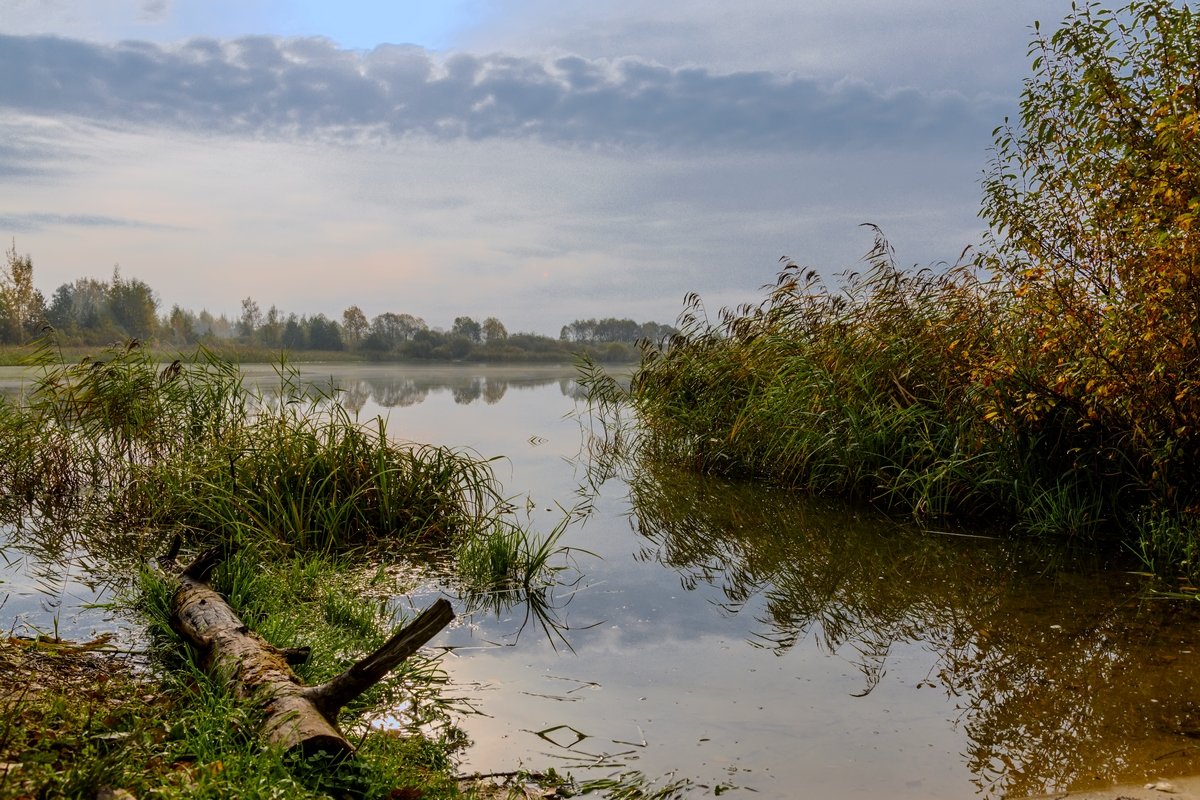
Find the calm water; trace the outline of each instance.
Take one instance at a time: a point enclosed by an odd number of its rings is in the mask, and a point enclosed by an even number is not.
[[[555,766],[583,777],[600,777],[628,769],[694,780],[699,795],[732,785],[745,797],[931,798],[996,797],[1194,772],[1200,731],[1200,604],[1146,599],[1144,579],[1125,565],[975,537],[917,530],[836,505],[664,471],[607,479],[587,498],[593,513],[569,529],[563,543],[591,552],[575,554],[577,584],[559,589],[559,617],[572,650],[523,621],[519,607],[503,616],[473,613],[435,639],[458,695],[479,709],[461,722],[474,741],[462,769],[487,772]],[[322,383],[332,371],[348,402],[366,418],[385,413],[395,438],[467,447],[498,461],[495,469],[515,503],[545,532],[579,501],[588,476],[573,373],[558,369],[358,367],[303,367]],[[35,559],[11,546],[4,549],[15,566],[0,576],[6,621],[44,628],[55,618],[86,633],[116,624],[79,607],[96,596],[84,562],[56,584]],[[0,371],[0,390],[16,385],[15,373]],[[439,590],[431,588],[412,599],[422,606]]]

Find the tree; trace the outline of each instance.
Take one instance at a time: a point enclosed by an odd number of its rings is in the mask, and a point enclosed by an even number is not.
[[[631,319],[604,318],[600,319],[576,320],[562,327],[559,340],[577,342],[600,343],[622,342],[631,344],[646,335],[647,330],[660,331],[663,327],[673,333],[674,329],[651,322],[640,325]]]
[[[486,342],[496,342],[506,340],[508,336],[508,332],[502,322],[497,317],[488,317],[482,324],[482,333],[483,337]]]
[[[122,334],[129,337],[148,339],[155,334],[157,327],[157,301],[149,285],[140,280],[122,278],[118,268],[114,268],[113,277],[108,293],[108,307],[110,315]]]
[[[105,282],[90,278],[80,278],[72,283],[62,284],[55,291],[51,304],[46,313],[48,322],[58,330],[71,337],[76,337],[85,342],[97,344],[111,341],[122,335],[112,319],[109,300],[109,285]]]
[[[396,348],[400,343],[412,340],[419,332],[428,330],[423,320],[410,314],[400,314],[386,312],[373,318],[370,328],[370,332],[361,345],[366,349],[381,352],[387,352]]]
[[[14,242],[6,253],[7,261],[5,270],[0,273],[0,342],[23,343],[36,336],[44,323],[45,313],[45,303],[43,295],[33,286],[32,277],[33,266],[29,255],[18,256]]]
[[[1075,6],[1060,28],[1048,36],[1036,25],[1031,49],[1033,75],[1025,81],[1019,124],[1002,126],[995,131],[995,158],[985,179],[983,215],[993,232],[979,263],[998,278],[1012,308],[994,339],[1011,344],[981,369],[996,388],[994,415],[1008,415],[1072,461],[1070,468],[1101,476],[1118,469],[1135,474],[1134,488],[1167,497],[1182,497],[1195,485],[1200,463],[1200,205],[1200,24],[1190,7],[1161,0],[1137,0],[1112,12],[1093,4]]]
[[[238,323],[238,332],[240,336],[247,340],[251,339],[256,331],[262,325],[262,314],[259,305],[249,296],[242,301],[242,313]]]
[[[194,314],[183,309],[179,305],[174,305],[165,321],[163,327],[170,339],[171,344],[178,345],[186,345],[195,343],[198,338],[196,330],[197,322]]]
[[[352,305],[343,311],[342,332],[343,338],[348,346],[352,349],[356,349],[365,338],[370,330],[370,326],[367,319],[361,309],[356,305]]]
[[[265,347],[276,348],[281,345],[283,325],[281,313],[276,306],[272,305],[267,312],[261,326],[256,333],[257,338]]]
[[[229,339],[234,337],[234,327],[223,313],[220,317],[215,317],[206,309],[202,309],[197,316],[196,328],[198,335],[212,339]]]
[[[482,329],[479,323],[468,316],[461,316],[456,318],[451,331],[452,335],[461,336],[473,343],[480,343],[482,336]]]
[[[306,349],[306,341],[305,330],[296,314],[289,315],[283,326],[281,334],[281,343],[283,347],[292,350]]]
[[[337,323],[329,319],[323,314],[318,314],[308,320],[308,344],[311,349],[336,351],[344,348],[341,331]]]

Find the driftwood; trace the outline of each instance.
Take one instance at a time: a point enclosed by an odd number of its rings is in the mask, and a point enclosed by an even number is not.
[[[232,552],[228,548],[205,551],[177,575],[178,584],[172,599],[172,625],[201,655],[204,668],[227,677],[238,696],[260,703],[265,716],[260,733],[268,743],[306,755],[322,753],[340,757],[352,754],[353,748],[336,725],[339,710],[374,685],[452,621],[454,615],[449,602],[442,597],[375,651],[323,685],[305,686],[288,665],[305,659],[305,650],[280,650],[246,627],[223,597],[207,583],[212,570]],[[175,544],[170,554],[159,562],[167,566],[174,565]]]

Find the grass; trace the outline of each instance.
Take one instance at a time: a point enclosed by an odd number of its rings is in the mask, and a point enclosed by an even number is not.
[[[94,797],[120,789],[139,797],[246,797],[250,798],[405,797],[452,798],[464,796],[453,773],[451,756],[463,741],[450,729],[442,736],[401,736],[378,730],[362,736],[359,757],[339,764],[295,760],[261,746],[257,739],[254,712],[228,694],[221,683],[205,674],[180,650],[181,661],[159,678],[139,675],[120,662],[91,656],[46,656],[27,646],[6,644],[0,650],[7,672],[0,681],[12,688],[3,704],[5,725],[0,730],[0,758],[6,766],[0,780],[0,797]],[[35,688],[14,689],[19,677],[36,680]]]
[[[122,604],[135,606],[148,626],[150,671],[136,671],[112,655],[86,654],[65,644],[61,650],[13,640],[0,643],[0,726],[0,797],[90,797],[119,788],[140,797],[443,798],[504,796],[455,774],[455,754],[469,743],[451,716],[463,711],[442,696],[447,679],[435,658],[419,653],[343,711],[340,724],[357,747],[356,758],[341,762],[299,760],[260,745],[256,710],[232,696],[221,679],[201,670],[196,652],[180,643],[170,625],[170,582],[148,568]],[[329,679],[382,643],[408,614],[392,599],[408,589],[381,565],[363,564],[362,553],[335,555],[296,552],[276,559],[241,550],[218,568],[212,581],[249,625],[278,647],[310,647],[311,658],[294,669],[310,685]],[[543,775],[548,798],[563,778]]]
[[[564,580],[563,573],[574,569],[574,553],[595,556],[590,551],[560,546],[559,542],[571,521],[572,514],[566,511],[562,520],[547,536],[538,537],[526,529],[505,520],[496,520],[492,525],[473,536],[462,539],[455,553],[455,571],[465,590],[464,594],[469,611],[486,610],[499,614],[521,605],[525,614],[520,630],[524,630],[531,622],[535,622],[555,648],[559,643],[574,652],[558,614],[560,605],[556,597],[556,590],[575,584]]]

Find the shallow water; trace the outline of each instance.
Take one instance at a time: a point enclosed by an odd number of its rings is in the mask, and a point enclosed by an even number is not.
[[[479,611],[435,639],[458,693],[480,711],[461,720],[474,741],[462,769],[486,772],[557,766],[586,779],[631,769],[692,780],[699,794],[732,785],[734,796],[874,798],[1000,797],[1195,771],[1200,728],[1200,604],[1149,598],[1135,565],[991,539],[919,530],[832,503],[805,500],[789,493],[662,471],[606,479],[595,494],[578,492],[589,479],[574,376],[561,368],[302,366],[317,384],[331,376],[364,419],[386,413],[392,437],[468,447],[485,456],[504,456],[495,469],[515,504],[546,532],[583,499],[592,513],[568,529],[564,543],[575,548],[576,583],[557,592],[568,648],[523,621],[522,608],[498,617]],[[45,627],[50,612],[100,630],[107,623],[71,607],[90,595],[60,590],[61,604],[41,613],[36,581],[25,580],[25,623]],[[32,557],[8,545],[4,551],[33,569]],[[0,573],[0,592],[16,587],[12,571]],[[274,379],[266,367],[251,374],[266,385]]]

